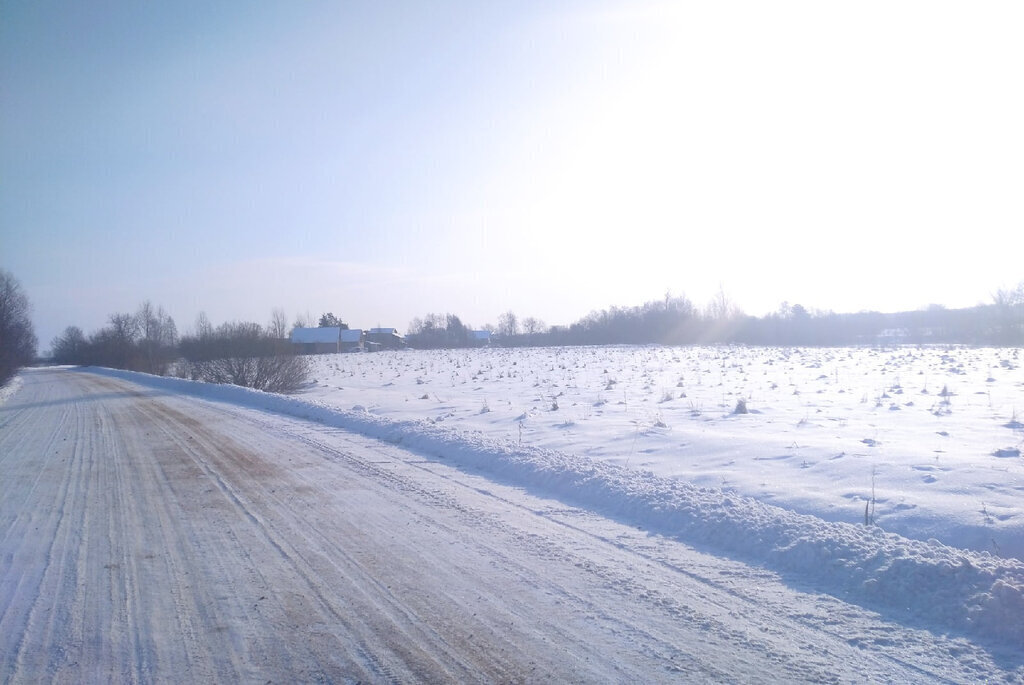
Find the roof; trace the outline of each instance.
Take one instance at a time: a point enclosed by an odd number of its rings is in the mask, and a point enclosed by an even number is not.
[[[374,335],[397,335],[397,328],[377,328],[372,328],[369,330],[369,334]]]
[[[340,331],[340,341],[343,343],[360,343],[362,336],[362,329],[346,329]]]
[[[472,331],[473,337],[477,340],[489,340],[492,335],[490,331],[484,330],[480,330],[476,331]]]
[[[338,343],[339,339],[339,334],[343,331],[338,327],[320,327],[316,328],[294,328],[291,335],[291,342],[296,343]]]

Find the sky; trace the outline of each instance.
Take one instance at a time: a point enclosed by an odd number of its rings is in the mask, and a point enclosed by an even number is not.
[[[212,321],[268,321],[276,308],[293,320],[332,312],[354,327],[390,326],[405,330],[414,317],[450,311],[474,327],[496,322],[503,311],[568,325],[592,311],[660,299],[668,292],[703,306],[721,290],[746,313],[764,315],[785,302],[836,312],[973,306],[1024,280],[1024,8],[1019,2],[662,2],[603,0],[456,2],[96,2],[0,0],[0,266],[20,281],[31,303],[41,352],[68,325],[97,331],[112,313],[135,311],[144,300],[163,307],[187,333],[201,311]]]

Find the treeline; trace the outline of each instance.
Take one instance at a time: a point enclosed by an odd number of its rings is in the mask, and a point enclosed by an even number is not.
[[[548,326],[533,317],[520,320],[511,310],[499,316],[498,325],[473,329],[454,314],[429,314],[410,323],[406,338],[409,347],[425,349],[481,346],[488,343],[504,346],[554,346],[628,344],[661,344],[676,345],[733,343],[754,345],[829,346],[873,344],[956,344],[1024,346],[1024,282],[1014,290],[998,290],[992,303],[964,309],[949,309],[935,305],[923,310],[895,313],[864,312],[849,314],[810,311],[801,305],[782,304],[777,311],[763,317],[746,316],[721,292],[701,310],[685,297],[669,296],[634,307],[613,307],[593,313],[568,326]],[[64,364],[104,366],[220,383],[229,383],[275,392],[294,392],[306,384],[310,366],[287,339],[290,329],[283,311],[275,310],[268,326],[247,322],[226,323],[215,327],[200,313],[195,333],[179,338],[175,322],[163,309],[146,302],[134,314],[112,314],[104,327],[87,336],[73,325],[52,341],[52,362]],[[27,317],[28,305],[13,279],[0,271],[0,349],[6,366],[28,363],[36,346]],[[9,362],[17,334],[24,334],[20,361]],[[320,326],[346,326],[330,312],[320,317]],[[307,325],[301,317],[291,328]]]
[[[745,315],[721,292],[706,306],[700,310],[687,297],[668,297],[632,307],[613,307],[592,313],[569,326],[547,326],[533,317],[520,320],[511,311],[501,315],[497,326],[485,326],[492,344],[504,346],[557,346],[627,344],[722,344],[832,346],[889,343],[924,344],[961,344],[1011,346],[1024,345],[1024,283],[1013,290],[1001,290],[993,296],[993,303],[964,309],[949,309],[935,305],[923,310],[894,313],[864,312],[845,314],[810,311],[799,304],[783,303],[776,312],[760,317]],[[418,348],[479,346],[483,342],[454,314],[431,314],[410,324],[407,343]]]
[[[115,368],[161,375],[172,373],[180,377],[216,383],[227,383],[273,392],[295,392],[307,381],[308,363],[297,355],[285,337],[287,333],[278,312],[268,327],[249,322],[226,323],[214,328],[202,313],[198,318],[195,333],[179,338],[174,320],[159,307],[155,308],[147,301],[133,314],[114,314],[109,317],[107,325],[87,336],[77,326],[70,326],[51,343],[51,351],[53,363]]]
[[[70,326],[51,342],[51,355],[53,362],[60,364],[91,365],[139,371],[165,376],[171,364],[177,357],[177,329],[173,319],[160,307],[155,308],[147,301],[134,313],[119,313],[110,315],[107,326],[86,336],[78,326]]]
[[[780,307],[779,311],[760,318],[736,313],[723,317],[710,316],[684,304],[670,303],[666,309],[661,302],[651,302],[639,307],[614,308],[593,314],[568,327],[554,327],[539,335],[520,335],[503,340],[503,344],[558,345],[641,344],[655,343],[676,345],[730,343],[755,345],[832,346],[889,343],[924,344],[963,344],[1008,346],[1024,344],[1024,301],[1012,307],[984,305],[966,309],[948,309],[933,307],[926,310],[895,313],[864,312],[858,313],[811,312],[799,305]]]

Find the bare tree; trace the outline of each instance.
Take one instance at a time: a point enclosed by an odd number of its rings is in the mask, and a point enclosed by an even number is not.
[[[287,316],[283,309],[276,308],[272,310],[271,319],[268,328],[268,332],[271,337],[282,340],[288,338],[290,332],[287,320]]]
[[[445,329],[447,322],[447,316],[439,313],[429,313],[424,317],[423,326],[424,332]]]
[[[157,333],[159,322],[157,321],[156,312],[151,302],[147,300],[142,303],[136,313],[136,321],[143,340],[151,340]]]
[[[997,334],[997,343],[1002,344],[1016,344],[1024,340],[1024,280],[1014,289],[1000,288],[992,296],[995,307]]]
[[[510,310],[499,316],[498,323],[498,334],[504,337],[512,337],[518,334],[519,330],[518,319],[514,313]]]
[[[532,317],[526,317],[522,323],[523,331],[526,335],[531,336],[545,332],[546,326],[542,320]]]
[[[18,281],[6,271],[0,269],[0,386],[4,385],[20,367],[30,364],[35,356],[37,341],[30,318],[31,307]]]
[[[110,315],[108,322],[114,338],[125,343],[134,343],[139,333],[139,323],[137,317],[131,314],[125,313],[116,313]]]
[[[177,342],[177,328],[172,318],[160,307],[154,308],[151,302],[147,301],[141,305],[135,316],[140,337],[138,347],[141,359],[137,367],[141,371],[161,375],[165,375],[174,356]]]
[[[1024,303],[1024,282],[1021,282],[1015,289],[1003,288],[999,288],[992,296],[994,304],[1000,309],[1011,309]]]
[[[205,338],[210,337],[213,333],[213,327],[205,312],[201,311],[197,316],[195,325],[196,331],[196,336],[199,338]]]
[[[708,319],[721,321],[734,319],[741,315],[742,311],[738,307],[725,292],[724,286],[720,285],[718,292],[712,298],[709,302],[706,308],[706,315]]]
[[[84,364],[87,348],[87,340],[81,329],[76,326],[68,326],[61,336],[56,337],[51,343],[51,352],[53,360],[60,364]]]

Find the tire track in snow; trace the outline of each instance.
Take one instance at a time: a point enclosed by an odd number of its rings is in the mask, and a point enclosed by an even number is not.
[[[88,399],[78,403],[54,401],[63,417],[74,416],[66,441],[71,453],[55,456],[49,448],[23,456],[21,467],[37,469],[27,495],[16,504],[22,518],[37,522],[35,529],[12,527],[4,539],[5,559],[25,558],[18,586],[5,593],[3,635],[19,635],[18,646],[4,650],[4,672],[17,680],[79,679],[70,673],[90,673],[92,677],[124,681],[147,680],[156,668],[151,618],[162,611],[148,611],[160,592],[148,592],[147,580],[163,588],[159,575],[145,573],[142,564],[157,555],[139,555],[137,534],[150,535],[156,532],[145,512],[162,501],[158,496],[147,502],[133,480],[145,472],[145,453],[124,439],[133,433],[123,425],[130,413],[107,409],[105,405]],[[32,598],[32,605],[18,627],[5,620],[18,610],[21,598]],[[35,433],[49,429],[45,422],[52,414],[41,414],[26,428]],[[46,555],[35,553],[33,539],[50,542]],[[9,586],[19,570],[5,567],[2,579]],[[47,479],[53,472],[64,474],[57,485]],[[80,380],[87,391],[104,385]],[[34,577],[28,571],[36,574],[34,590],[23,581]]]
[[[70,452],[54,449],[58,432],[51,434],[38,456],[39,464],[32,466],[27,465],[28,441],[23,439],[9,449],[8,438],[19,433],[5,422],[0,450],[8,455],[2,464],[32,481],[21,498],[20,491],[11,487],[9,477],[4,489],[4,510],[12,503],[17,512],[0,545],[3,552],[4,605],[0,615],[0,635],[4,635],[3,671],[38,673],[40,678],[45,677],[49,655],[32,653],[24,648],[29,633],[43,632],[47,644],[58,653],[63,647],[62,632],[69,619],[69,609],[61,600],[61,589],[77,585],[77,555],[81,551],[73,544],[79,535],[81,522],[68,514],[70,500],[78,498],[87,474],[79,439],[84,438],[81,414],[65,397],[51,395],[54,388],[48,386],[42,402],[61,406],[58,422],[58,431],[73,423],[70,445]],[[16,410],[22,425],[17,427],[27,435],[38,434],[42,429],[31,410]],[[61,474],[56,484],[45,476],[55,472]],[[19,545],[20,539],[28,539],[28,545]],[[34,478],[24,472],[36,471]],[[56,509],[47,505],[57,501]]]
[[[148,442],[156,444],[153,474],[149,477],[156,494],[171,489],[176,497],[151,497],[157,510],[156,527],[160,530],[159,557],[164,560],[172,588],[170,592],[178,622],[184,662],[200,673],[216,674],[218,680],[235,680],[256,677],[250,661],[259,661],[259,651],[269,647],[269,640],[255,638],[244,626],[259,622],[258,601],[249,603],[249,587],[267,587],[266,581],[258,572],[259,563],[250,556],[221,505],[203,511],[208,515],[212,513],[220,524],[212,544],[200,539],[205,535],[194,520],[194,515],[184,503],[194,495],[187,490],[192,486],[205,483],[210,474],[194,459],[194,446],[186,450],[157,404],[150,400],[135,405],[138,425],[148,427]],[[200,572],[223,581],[216,587],[184,583],[189,574],[196,576]],[[209,648],[211,635],[221,637],[229,643]],[[203,499],[203,507],[214,504],[208,496]],[[287,661],[283,650],[275,649],[279,658]],[[237,635],[236,626],[241,626],[243,635]],[[251,647],[238,644],[251,641]],[[286,669],[277,676],[283,679]],[[193,456],[190,462],[182,456]]]
[[[347,614],[390,616],[394,620],[387,628],[389,649],[398,649],[404,660],[414,664],[430,660],[413,647],[423,641],[421,632],[429,628],[420,623],[356,557],[316,528],[304,526],[299,522],[275,522],[257,512],[251,493],[242,492],[230,484],[238,480],[236,471],[241,468],[251,475],[266,470],[258,480],[283,481],[284,476],[268,466],[267,462],[255,461],[246,450],[234,446],[228,447],[223,439],[218,439],[215,445],[203,436],[203,428],[190,419],[179,415],[177,419],[192,439],[201,445],[202,450],[187,446],[191,456],[216,484],[218,489],[260,532],[283,560],[292,567],[320,608],[335,622],[348,623]],[[324,563],[345,576],[345,581],[370,607],[352,611],[352,607],[336,607],[338,600],[325,596],[319,588],[319,579],[324,575]],[[369,675],[397,681],[414,674],[397,672],[390,663],[376,656],[373,644],[379,641],[380,633],[378,625],[375,634],[363,634],[356,649],[366,663]],[[323,552],[315,557],[300,552],[297,544],[287,542],[289,537],[298,537],[309,543],[301,548]],[[448,649],[446,659],[456,664],[463,660],[455,651]],[[263,491],[258,498],[284,503],[270,492]],[[443,637],[432,630],[434,641],[444,644]],[[331,557],[344,559],[344,564],[332,563]],[[266,511],[279,512],[285,509],[261,507]],[[374,589],[373,595],[362,590],[368,586]],[[352,576],[352,569],[359,569],[358,577]],[[176,414],[165,409],[164,414]]]

